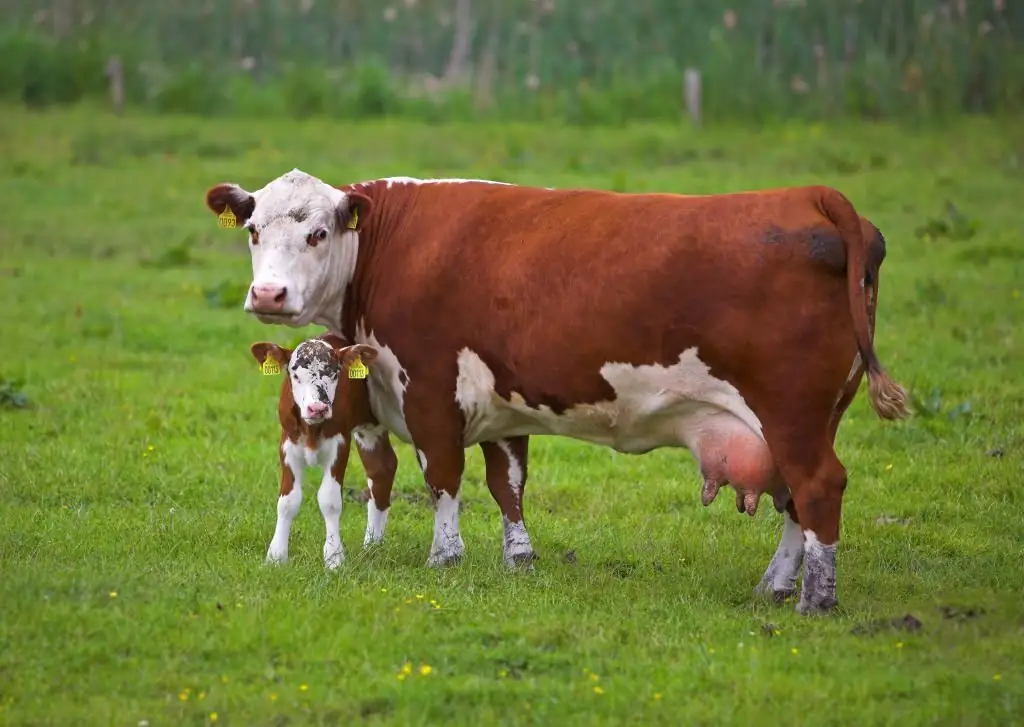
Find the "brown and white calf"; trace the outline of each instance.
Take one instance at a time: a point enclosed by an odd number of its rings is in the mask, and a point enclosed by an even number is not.
[[[534,555],[521,513],[529,434],[568,436],[637,454],[666,446],[687,448],[707,478],[745,491],[777,493],[786,521],[779,547],[757,590],[780,596],[792,594],[800,567],[804,566],[800,613],[831,609],[836,603],[836,553],[847,473],[834,450],[835,429],[866,371],[871,405],[881,418],[894,419],[907,415],[906,392],[885,373],[873,348],[872,318],[884,243],[880,235],[865,236],[858,212],[839,191],[822,186],[703,196],[544,189],[481,181],[384,178],[337,188],[296,169],[251,193],[232,183],[208,189],[206,204],[217,215],[229,208],[248,233],[254,278],[243,308],[264,323],[300,326],[315,322],[379,352],[368,381],[372,412],[387,430],[414,446],[436,506],[430,564],[454,562],[464,553],[457,508],[467,446],[484,447],[488,484],[504,515],[506,561],[528,559]]]
[[[269,358],[277,364],[284,374],[278,406],[278,416],[281,432],[278,450],[280,461],[280,487],[275,531],[267,552],[267,562],[287,562],[291,527],[302,503],[304,474],[308,466],[323,467],[323,477],[318,493],[318,502],[325,522],[326,532],[323,554],[325,566],[334,569],[345,559],[340,532],[343,481],[352,439],[356,438],[359,454],[367,474],[370,493],[364,547],[380,541],[384,533],[397,461],[392,447],[376,447],[377,437],[362,438],[362,431],[376,432],[379,426],[371,411],[365,379],[353,379],[346,375],[351,364],[358,359],[369,368],[376,356],[376,349],[363,345],[346,346],[337,336],[327,335],[303,341],[293,350],[268,342],[253,343],[249,350],[261,365]]]

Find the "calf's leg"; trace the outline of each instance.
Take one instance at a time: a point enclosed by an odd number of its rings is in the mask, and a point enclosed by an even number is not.
[[[302,483],[305,467],[305,460],[300,446],[283,437],[279,449],[281,465],[281,478],[275,530],[266,555],[266,563],[286,563],[288,559],[288,548],[292,523],[300,508],[303,496]]]
[[[527,477],[528,436],[522,436],[485,443],[480,444],[485,460],[487,485],[502,514],[503,532],[503,557],[506,565],[511,568],[522,566],[533,569],[532,561],[536,558],[524,521],[522,507],[522,498]]]
[[[357,450],[366,473],[369,496],[367,503],[367,522],[363,545],[364,549],[382,541],[388,521],[391,495],[398,462],[387,431],[382,427],[378,426],[371,431],[365,431],[356,437]]]
[[[325,568],[335,569],[344,561],[345,555],[340,533],[340,519],[342,512],[342,501],[341,484],[343,480],[349,454],[349,445],[344,439],[340,438],[329,459],[324,463],[324,474],[318,494],[318,501],[325,524],[325,538],[323,553]]]

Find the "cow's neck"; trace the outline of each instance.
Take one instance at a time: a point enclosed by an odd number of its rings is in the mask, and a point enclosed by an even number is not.
[[[355,185],[359,191],[372,199],[372,208],[359,233],[358,246],[358,255],[349,278],[341,291],[340,314],[340,333],[350,340],[356,340],[356,326],[358,321],[367,319],[369,315],[369,302],[381,275],[387,275],[386,267],[378,263],[384,254],[387,241],[397,230],[401,219],[400,212],[403,205],[400,188],[389,188],[383,181]]]

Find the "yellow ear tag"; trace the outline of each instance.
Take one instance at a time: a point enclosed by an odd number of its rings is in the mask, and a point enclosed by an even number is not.
[[[228,229],[235,228],[237,221],[235,216],[230,206],[226,206],[223,212],[218,217],[218,223],[221,228]]]
[[[269,376],[278,375],[282,372],[279,363],[271,357],[269,353],[268,354],[261,366],[261,370],[263,374]]]
[[[368,370],[359,357],[358,357],[348,366],[348,377],[351,379],[363,379],[367,378]]]
[[[354,207],[352,210],[352,215],[346,226],[349,229],[353,230],[357,229],[358,223],[358,207]]]

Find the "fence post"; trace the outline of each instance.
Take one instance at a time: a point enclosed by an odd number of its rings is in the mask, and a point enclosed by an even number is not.
[[[125,97],[123,70],[121,59],[117,56],[111,56],[108,60],[106,68],[106,74],[110,82],[110,93],[114,112],[117,116],[122,114]]]
[[[687,112],[694,123],[700,125],[702,120],[701,107],[701,78],[699,70],[694,68],[686,68],[684,75],[684,98]]]

